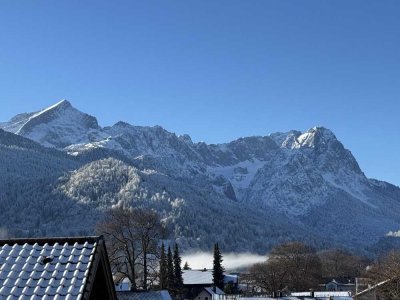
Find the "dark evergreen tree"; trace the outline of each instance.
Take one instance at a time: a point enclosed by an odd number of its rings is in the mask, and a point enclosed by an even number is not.
[[[182,290],[183,286],[183,282],[181,264],[181,258],[179,254],[179,248],[177,243],[175,243],[174,249],[174,253],[173,257],[174,265],[175,289],[178,293]]]
[[[226,294],[230,294],[228,295],[236,294],[237,292],[236,287],[235,289],[234,285],[230,282],[226,284],[224,288],[225,295]]]
[[[160,261],[159,263],[160,267],[159,275],[160,283],[160,289],[166,289],[167,287],[167,258],[165,252],[165,247],[163,242],[161,246]]]
[[[184,270],[191,270],[191,269],[187,261],[186,261],[184,266],[183,269]]]
[[[170,246],[168,247],[167,260],[167,288],[170,292],[174,292],[175,283],[174,268],[173,262],[173,258]]]
[[[222,265],[222,261],[223,261],[221,253],[217,242],[214,246],[214,250],[213,269],[212,273],[213,275],[213,281],[214,285],[223,290],[224,288],[224,269]]]

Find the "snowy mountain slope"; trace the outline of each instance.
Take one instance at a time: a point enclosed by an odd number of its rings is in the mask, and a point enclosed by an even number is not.
[[[147,207],[159,211],[166,224],[176,236],[184,248],[189,248],[209,249],[214,241],[219,241],[226,249],[249,250],[249,244],[251,249],[256,249],[258,243],[265,249],[276,243],[273,237],[286,238],[303,238],[314,244],[321,243],[322,238],[306,237],[304,227],[289,220],[284,216],[275,216],[270,212],[259,212],[255,209],[242,210],[239,203],[228,201],[211,190],[207,185],[203,187],[195,186],[190,183],[178,181],[152,170],[141,170],[114,159],[105,159],[92,162],[64,177],[59,188],[62,193],[80,203],[92,204],[99,208],[114,206],[134,206]],[[246,221],[247,226],[243,227],[243,223],[236,220]],[[236,239],[231,239],[234,231]],[[269,218],[269,223],[265,222],[265,218]]]
[[[38,112],[35,112],[31,113],[22,113],[15,116],[7,122],[0,122],[0,127],[7,131],[14,133],[16,133],[31,116],[37,113]]]
[[[230,201],[214,192],[211,186],[203,182],[200,186],[174,179],[155,170],[140,170],[132,162],[120,160],[116,158],[99,158],[96,154],[91,162],[59,151],[45,148],[36,143],[22,137],[0,130],[0,209],[0,228],[7,228],[12,236],[55,235],[80,235],[93,233],[95,224],[99,219],[105,209],[116,206],[134,206],[147,207],[157,210],[170,229],[171,234],[176,237],[184,248],[210,249],[214,242],[218,241],[228,250],[270,249],[278,240],[297,239],[304,239],[317,246],[330,244],[322,238],[315,235],[307,237],[305,233],[310,231],[299,223],[291,221],[282,215],[277,215],[271,212],[260,212],[254,208],[242,209],[239,203]],[[247,225],[243,228],[243,223],[236,220],[244,220]],[[231,239],[234,232],[235,238]]]
[[[251,227],[252,232],[260,232],[258,227],[280,226],[287,236],[302,236],[301,231],[315,243],[327,244],[325,237],[329,237],[330,242],[351,247],[367,247],[380,239],[389,231],[397,231],[400,227],[400,189],[387,183],[366,178],[355,159],[330,130],[322,127],[315,127],[303,132],[293,130],[286,133],[275,133],[267,136],[242,138],[223,144],[193,143],[189,136],[171,133],[159,126],[151,127],[134,126],[121,121],[110,127],[99,127],[95,118],[76,110],[68,101],[62,101],[39,112],[21,114],[0,125],[4,129],[36,141],[44,146],[56,148],[67,153],[79,163],[79,167],[65,173],[54,185],[57,192],[80,205],[89,206],[96,211],[115,205],[148,205],[162,212],[177,234],[188,245],[204,245],[196,239],[211,241],[214,233],[207,224],[207,216],[220,220],[219,226],[231,222],[242,224],[238,228],[234,227],[235,233],[257,215]],[[103,172],[108,168],[117,169],[119,174],[131,170],[122,177],[128,182],[107,182],[109,174]],[[248,245],[263,243],[256,235],[246,232]],[[97,182],[92,193],[84,179],[93,177],[90,182]],[[222,239],[232,248],[233,242],[227,242],[228,232],[224,231]],[[189,218],[196,219],[195,230],[189,227]],[[114,157],[117,161],[100,162],[108,156]],[[171,194],[166,198],[161,197],[167,192]],[[240,235],[242,240],[246,241],[246,235]],[[271,243],[281,240],[278,236]]]
[[[0,130],[0,226],[8,229],[10,234],[19,236],[53,234],[59,232],[62,225],[76,233],[85,228],[88,218],[82,218],[86,214],[91,215],[90,211],[85,210],[74,202],[66,198],[54,198],[53,187],[58,177],[67,172],[79,167],[79,161],[59,151],[45,148],[28,139]]]
[[[34,140],[47,147],[51,147],[62,148],[68,145],[79,143],[88,142],[107,137],[100,131],[96,118],[81,112],[76,109],[66,100],[62,100],[54,105],[34,113],[26,113],[18,115],[13,118],[8,122],[0,124],[0,128]]]
[[[369,181],[362,172],[354,158],[349,151],[345,149],[329,129],[315,127],[295,138],[289,150],[287,141],[291,139],[292,133],[288,133],[287,138],[281,138],[281,151],[275,153],[258,172],[248,190],[247,199],[256,203],[262,201],[261,205],[277,207],[289,214],[298,215],[306,214],[309,209],[316,205],[322,204],[333,194],[340,190],[364,202],[369,202],[366,192],[369,188]]]

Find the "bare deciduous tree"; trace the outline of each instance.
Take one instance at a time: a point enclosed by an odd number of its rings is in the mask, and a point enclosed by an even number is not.
[[[286,271],[286,281],[288,289],[292,291],[302,291],[317,287],[321,276],[321,264],[319,258],[316,253],[315,249],[300,242],[288,242],[290,243],[283,244],[275,248],[270,252],[269,259],[270,260],[275,263]]]
[[[249,273],[246,279],[248,279],[249,283],[253,286],[253,291],[265,292],[276,295],[278,291],[285,289],[286,283],[286,279],[287,271],[276,261],[272,261],[268,260],[268,261],[262,263],[258,263],[254,265],[249,269]]]
[[[137,289],[136,280],[140,270],[142,277],[142,289],[148,290],[149,269],[155,271],[158,254],[157,244],[163,232],[163,227],[157,214],[153,211],[135,208],[136,209],[127,209],[119,208],[110,210],[106,213],[104,219],[97,225],[97,232],[105,236],[111,266],[114,273],[121,278],[127,278],[132,282],[131,290]]]
[[[364,258],[351,254],[344,250],[340,249],[331,249],[319,252],[318,255],[320,259],[322,267],[322,276],[327,278],[328,277],[334,278],[353,277],[359,277],[368,264],[368,260]]]
[[[157,245],[163,231],[163,228],[159,218],[158,214],[153,211],[139,210],[136,209],[136,223],[135,221],[137,235],[137,239],[140,243],[140,248],[142,261],[143,273],[143,289],[147,291],[148,276],[149,268],[151,268],[154,274],[156,272],[155,268],[158,260],[158,249]]]
[[[264,291],[275,294],[279,291],[287,290],[294,291],[306,291],[317,286],[321,277],[321,264],[316,252],[313,248],[298,242],[290,242],[275,247],[269,254],[266,262],[257,264],[250,268],[248,277],[248,281],[253,285]]]
[[[376,290],[376,295],[381,299],[400,299],[400,251],[392,251],[387,255],[379,259],[373,266],[369,268],[365,275],[373,280],[377,284],[382,284]]]

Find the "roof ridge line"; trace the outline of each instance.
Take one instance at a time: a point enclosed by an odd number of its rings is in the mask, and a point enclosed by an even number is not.
[[[4,239],[0,239],[0,246],[2,246],[6,244],[16,244],[20,245],[27,244],[34,244],[36,243],[40,245],[44,244],[67,243],[86,243],[84,242],[94,243],[104,239],[103,236],[80,236],[76,237],[50,237],[28,238],[24,238]]]

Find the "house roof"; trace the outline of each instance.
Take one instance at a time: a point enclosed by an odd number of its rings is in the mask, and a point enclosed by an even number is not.
[[[207,287],[203,289],[205,290],[211,295],[223,295],[225,294],[222,290],[217,287]]]
[[[140,292],[130,292],[132,291],[125,292],[127,291],[121,292],[117,292],[117,298],[120,300],[171,300],[171,297],[168,291],[164,290],[160,291],[156,291]]]
[[[212,270],[203,269],[201,270],[183,270],[183,274],[182,274],[184,285],[212,285],[213,283],[213,279]],[[233,274],[225,274],[224,277],[224,282],[227,283],[231,282],[236,283],[237,283],[237,275]]]
[[[325,284],[334,283],[332,284],[341,285],[355,285],[355,278],[340,277],[338,278],[325,278]]]
[[[213,280],[212,271],[210,270],[184,270],[182,276],[184,284],[185,285],[194,285],[198,284],[207,285],[211,285],[213,284]]]
[[[101,263],[101,271],[106,272],[105,281],[113,287],[111,274],[105,252],[104,241],[102,237],[78,237],[76,238],[49,238],[0,240],[0,283],[0,299],[5,299],[10,296],[14,298],[47,299],[88,299],[95,282],[98,267]]]
[[[275,298],[260,296],[256,296],[252,297],[240,297],[240,300],[300,300],[300,298],[289,296]]]
[[[337,297],[349,298],[351,299],[351,293],[346,291],[315,291],[314,293],[314,297],[319,298],[319,297],[322,298],[327,297],[325,298],[332,297]],[[311,292],[293,292],[291,295],[291,296],[298,297],[311,297]]]

